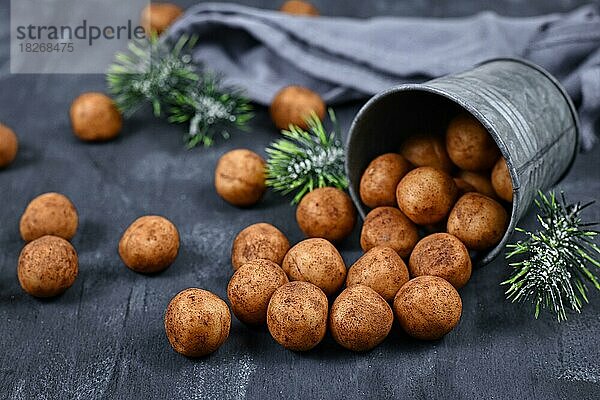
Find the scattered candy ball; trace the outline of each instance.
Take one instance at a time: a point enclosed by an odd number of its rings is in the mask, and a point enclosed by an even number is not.
[[[447,226],[447,232],[455,236],[471,250],[484,250],[498,244],[504,235],[508,222],[508,216],[506,211],[499,203],[492,199],[478,193],[467,193],[460,198],[452,210],[449,216]]]
[[[189,288],[178,293],[170,302],[167,308],[164,322],[167,338],[175,351],[188,357],[202,357],[214,352],[225,342],[229,334],[231,322],[231,316],[227,304],[217,296],[208,291],[196,288]]]
[[[477,171],[491,169],[500,155],[499,150],[495,142],[485,128],[478,120],[471,116],[466,114],[460,114],[451,121],[447,129],[446,136],[446,146],[449,157],[456,165],[462,169],[472,171]]]
[[[72,245],[66,240],[60,237],[48,235],[34,240],[27,244],[21,251],[18,262],[18,280],[24,291],[35,297],[51,297],[59,295],[73,285],[78,273],[78,256]]]
[[[484,195],[491,198],[496,198],[496,194],[494,190],[490,179],[489,178],[489,174],[482,173],[469,171],[458,171],[456,180],[461,180],[465,182],[469,185],[475,189],[473,190],[468,190],[462,194],[474,191]]]
[[[288,283],[278,288],[270,299],[267,311],[267,321],[268,329],[272,336],[281,346],[294,351],[307,351],[319,344],[324,337],[327,329],[328,315],[328,299],[321,289],[311,283],[297,281]]]
[[[165,218],[160,216],[142,216],[133,222],[124,233],[119,243],[119,254],[126,266],[134,271],[142,273],[154,273],[162,271],[171,265],[177,257],[180,244],[180,240],[178,231],[174,224]]]
[[[308,2],[304,1],[296,0],[288,0],[281,6],[280,11],[286,13],[295,15],[312,16],[319,16],[320,14],[317,8]]]
[[[308,129],[307,119],[313,111],[321,121],[325,117],[326,106],[319,94],[307,88],[299,86],[289,86],[280,90],[275,96],[270,107],[270,114],[273,121],[278,129],[289,129],[289,125],[295,125],[303,129]]]
[[[237,149],[226,153],[219,159],[215,172],[215,187],[218,194],[226,201],[235,206],[244,207],[253,205],[259,201],[266,189],[265,176],[265,160],[257,154],[247,149]]]
[[[462,304],[460,296],[454,287],[442,278],[431,276],[419,276],[406,283],[398,292],[394,300],[393,307],[394,314],[403,330],[412,337],[422,340],[438,340],[455,328],[459,321],[462,311]]]
[[[458,192],[456,185],[451,176],[444,172],[431,167],[420,167],[408,173],[400,182],[397,187],[396,195],[399,208],[409,219],[416,223],[421,225],[430,224],[434,224],[444,219],[450,211],[456,199]]]
[[[92,92],[82,94],[73,101],[70,111],[70,115],[73,132],[80,139],[84,141],[107,141],[115,138],[120,132],[122,128],[122,116],[112,99],[101,93]]]
[[[315,285],[328,295],[331,295],[339,291],[345,281],[346,275],[346,268],[343,260],[337,249],[327,240],[320,238],[312,238],[300,242],[291,248],[286,255],[283,262],[282,267],[285,272],[291,281],[302,281],[309,282]]]
[[[456,237],[447,233],[435,233],[424,238],[419,241],[411,254],[409,262],[409,270],[412,277],[427,275],[441,277],[458,289],[464,286],[470,278],[472,270],[472,262],[468,251],[464,244]]]
[[[0,123],[0,169],[6,167],[13,162],[16,157],[18,149],[18,140],[16,135],[13,130],[4,124]]]
[[[414,135],[405,140],[401,146],[400,153],[403,157],[416,167],[421,167],[428,166],[450,173],[453,167],[453,165],[447,152],[443,136],[435,135]]]
[[[271,261],[263,259],[258,259],[244,264],[234,273],[227,287],[227,295],[234,315],[241,321],[247,324],[264,324],[266,320],[268,303],[271,297],[276,290],[283,285],[289,282],[288,278],[280,266]]]
[[[378,207],[367,214],[362,227],[360,242],[362,249],[366,252],[377,246],[385,246],[390,247],[396,251],[402,257],[408,257],[413,248],[419,239],[418,230],[414,223],[396,208],[390,207]]]
[[[78,214],[72,202],[65,196],[58,193],[51,192],[40,195],[32,200],[26,208],[20,220],[20,233],[23,240],[29,242],[46,235],[53,235],[68,240],[72,239],[76,232],[78,225]]]
[[[148,5],[142,10],[141,17],[141,25],[145,30],[147,35],[155,34],[159,35],[168,29],[172,24],[176,20],[184,13],[183,9],[175,4],[169,3],[153,3]]]
[[[502,199],[508,202],[512,202],[513,194],[512,180],[511,178],[506,161],[502,156],[497,162],[494,167],[492,171],[491,178],[491,182],[494,190],[497,195]]]
[[[287,237],[278,229],[274,226],[267,223],[258,223],[249,226],[242,230],[236,237],[233,243],[232,250],[232,265],[235,270],[250,261],[258,259],[264,259],[269,260],[281,266],[285,255],[288,251],[290,247]]]
[[[462,195],[466,193],[477,191],[475,187],[464,179],[455,177],[453,179],[457,187],[459,195]]]
[[[382,206],[396,206],[396,188],[402,177],[412,169],[411,165],[405,158],[398,154],[392,153],[388,153],[379,156],[370,162],[361,178],[359,191],[362,202],[370,208],[374,208]]]
[[[368,286],[376,292],[387,301],[392,301],[397,292],[409,279],[409,275],[407,267],[396,251],[390,247],[381,246],[377,246],[368,251],[349,268],[346,281],[346,286],[361,285]]]
[[[330,330],[335,341],[343,347],[353,351],[367,351],[379,345],[387,336],[391,329],[393,321],[393,313],[389,304],[375,291],[369,287],[362,285],[354,285],[343,290],[333,303],[330,313]]]
[[[356,222],[356,210],[349,195],[339,189],[331,187],[323,187],[314,190],[303,197],[298,206],[296,212],[296,219],[300,228],[305,235],[310,238],[323,238],[333,242],[341,240],[350,235]]]

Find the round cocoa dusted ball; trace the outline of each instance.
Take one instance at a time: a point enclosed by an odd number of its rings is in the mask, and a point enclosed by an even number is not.
[[[243,265],[235,272],[230,281],[227,288],[227,295],[230,302],[233,313],[241,321],[248,324],[264,324],[266,320],[268,303],[274,292],[280,287],[289,282],[287,276],[280,266],[271,261],[263,259],[259,259],[249,262]]]
[[[460,114],[451,121],[447,129],[446,136],[446,147],[450,158],[456,165],[462,169],[472,171],[477,171],[491,169],[500,155],[499,150],[494,140],[480,122],[472,116],[465,114]]]
[[[367,214],[362,227],[360,241],[362,249],[366,252],[377,246],[385,246],[390,247],[396,251],[401,257],[408,257],[414,246],[419,239],[418,230],[414,223],[404,215],[401,211],[396,208],[390,207],[378,207]]]
[[[320,288],[310,283],[297,281],[288,283],[278,288],[270,299],[267,311],[267,323],[269,331],[274,339],[285,348],[295,351],[307,351],[319,344],[324,337],[327,329],[328,313],[328,302],[327,297]]]
[[[408,270],[404,262],[400,257],[395,250],[390,247],[378,246],[371,249],[355,262],[348,271],[346,282],[347,287],[359,284],[367,286],[374,290],[387,301],[392,301],[397,292],[409,279]]]
[[[40,297],[52,297],[60,294],[73,285],[78,273],[78,256],[72,245],[64,239],[56,236],[47,235],[34,240],[27,244],[21,252],[18,262],[18,280],[24,291],[33,296]]]
[[[231,317],[229,309],[226,303],[216,295],[206,290],[195,288],[189,288],[178,293],[170,302],[166,311],[164,323],[167,337],[174,350],[188,357],[202,357],[214,352],[225,342],[229,334],[231,322]]]
[[[360,285],[355,285],[345,289],[333,303],[330,313],[330,330],[335,341],[342,346],[353,351],[367,351],[379,345],[387,336],[391,329],[393,321],[393,312],[388,303],[375,291],[368,286]]]
[[[120,132],[122,128],[122,116],[112,99],[101,93],[92,92],[82,94],[73,101],[70,111],[70,115],[73,132],[80,139],[84,141],[106,141],[115,138]]]
[[[287,237],[278,229],[274,226],[267,223],[258,223],[249,226],[242,230],[236,237],[233,243],[232,250],[232,265],[235,271],[244,264],[250,261],[258,259],[264,259],[272,261],[281,266],[284,257],[290,247]]]
[[[496,198],[496,194],[494,190],[488,174],[484,173],[477,172],[467,171],[462,170],[457,173],[457,178],[455,178],[455,182],[458,180],[462,180],[466,185],[470,185],[474,190],[463,190],[462,194],[475,191],[488,197],[492,198]]]
[[[68,240],[72,239],[76,232],[78,225],[78,214],[72,202],[65,196],[58,193],[51,192],[40,195],[32,200],[26,208],[20,220],[20,233],[23,240],[27,242],[34,240],[45,235],[53,235]]]
[[[310,16],[319,16],[320,14],[317,8],[310,3],[305,1],[297,0],[288,0],[281,6],[280,11],[286,13],[295,15]]]
[[[392,153],[388,153],[379,156],[372,161],[367,167],[361,178],[359,191],[362,202],[370,208],[375,208],[381,206],[396,206],[396,188],[402,177],[413,168],[405,158],[398,154]]]
[[[124,233],[119,243],[119,254],[125,265],[134,271],[142,273],[154,273],[162,271],[171,265],[177,257],[180,244],[180,240],[178,231],[174,224],[162,216],[141,216],[131,224]]]
[[[423,238],[418,242],[410,256],[409,265],[410,275],[414,277],[426,275],[441,277],[458,289],[464,286],[470,278],[472,270],[472,262],[468,251],[464,244],[456,237],[447,233],[436,233]]]
[[[153,33],[159,35],[168,29],[172,24],[176,20],[184,13],[183,9],[176,4],[168,3],[151,3],[142,10],[141,17],[141,26],[145,29],[147,36]]]
[[[460,198],[452,210],[449,216],[447,226],[447,232],[455,236],[471,250],[484,250],[498,244],[504,235],[508,224],[508,215],[506,211],[499,203],[492,199],[478,193],[467,193]]]
[[[500,198],[508,202],[512,202],[513,194],[512,178],[511,178],[505,158],[500,158],[495,165],[492,171],[491,178],[491,182],[495,192]]]
[[[251,206],[258,202],[264,193],[266,188],[265,177],[265,160],[257,154],[247,149],[236,149],[225,154],[219,159],[215,173],[215,187],[218,194],[226,201],[233,205],[241,207]]]
[[[303,129],[307,129],[308,125],[306,121],[311,115],[314,112],[321,121],[325,117],[326,106],[319,94],[307,88],[299,86],[289,86],[282,89],[277,93],[272,101],[270,108],[270,114],[273,121],[278,129],[289,129],[289,125],[295,125]]]
[[[307,237],[317,238],[323,238],[332,241],[338,241],[348,236],[352,231],[356,222],[356,210],[350,197],[343,191],[339,189],[331,187],[325,187],[316,189],[304,196],[298,206],[296,212],[296,219],[300,228]]]
[[[419,167],[406,175],[398,184],[396,193],[399,209],[411,220],[417,224],[423,225],[434,224],[444,219],[450,211],[456,199],[458,192],[456,185],[451,176],[444,172],[431,167]]]
[[[440,135],[429,135],[413,135],[403,142],[400,151],[401,155],[412,164],[418,167],[428,166],[450,173],[453,167],[452,162],[449,157],[446,148],[444,137]]]
[[[411,280],[400,289],[395,297],[393,305],[393,311],[400,325],[407,334],[421,340],[438,340],[455,328],[460,319],[462,311],[462,301],[456,289],[449,283],[441,278],[433,276],[420,276]]]
[[[304,281],[309,282],[315,285],[328,295],[336,293],[342,286],[345,280],[347,271],[345,264],[341,256],[337,250],[329,241],[319,238],[305,239],[291,248],[286,255],[283,262],[282,267],[291,281]]]
[[[457,187],[459,196],[462,195],[466,193],[473,192],[477,191],[475,187],[471,184],[465,180],[461,178],[455,178],[457,177],[453,178],[455,183]]]
[[[0,169],[6,167],[13,162],[16,157],[18,149],[18,140],[16,135],[12,129],[5,125],[0,123]]]

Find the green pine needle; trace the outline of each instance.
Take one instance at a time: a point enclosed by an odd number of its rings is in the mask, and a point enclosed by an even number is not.
[[[591,229],[596,223],[584,223],[581,219],[581,211],[593,203],[581,205],[580,203],[567,204],[563,192],[558,200],[552,191],[548,197],[539,191],[539,198],[535,202],[541,213],[536,217],[541,226],[540,230],[534,233],[516,229],[527,236],[526,240],[507,246],[510,250],[507,255],[507,259],[517,256],[524,256],[521,261],[509,264],[513,267],[513,275],[501,285],[509,285],[506,297],[514,302],[531,301],[534,305],[536,319],[543,309],[549,309],[555,314],[559,322],[567,319],[567,308],[579,313],[583,305],[588,302],[588,283],[600,291],[600,284],[591,267],[600,267],[600,262],[597,258],[600,254],[600,248],[592,241],[599,232]]]
[[[268,186],[285,195],[296,191],[292,204],[297,204],[305,194],[317,188],[330,186],[345,190],[348,186],[348,181],[344,169],[344,150],[339,140],[339,129],[334,112],[330,109],[329,114],[335,129],[328,135],[319,117],[314,113],[307,119],[308,132],[296,126],[290,125],[289,129],[281,131],[284,138],[273,143],[266,150],[268,157],[266,172]]]

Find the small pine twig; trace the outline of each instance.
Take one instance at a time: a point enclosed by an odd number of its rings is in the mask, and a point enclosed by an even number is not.
[[[289,130],[282,130],[283,138],[273,143],[266,150],[268,157],[266,170],[267,186],[285,195],[296,191],[292,204],[297,204],[305,194],[317,188],[330,186],[345,190],[348,186],[348,182],[344,169],[344,150],[339,140],[340,133],[334,111],[330,109],[329,114],[334,127],[333,131],[328,134],[318,116],[313,112],[307,120],[308,132],[294,125],[290,125]]]
[[[568,204],[562,191],[559,200],[553,191],[547,196],[540,192],[535,202],[539,210],[537,220],[542,228],[534,233],[516,229],[526,235],[527,239],[507,246],[510,250],[507,254],[507,259],[517,256],[524,256],[521,261],[509,264],[513,267],[513,274],[501,285],[509,285],[506,297],[514,302],[531,301],[535,306],[535,319],[539,316],[541,309],[550,309],[556,316],[559,322],[567,319],[567,308],[579,313],[583,305],[588,302],[588,284],[592,284],[596,289],[600,290],[600,284],[591,267],[600,267],[600,262],[597,257],[600,253],[600,249],[593,241],[599,232],[591,229],[597,223],[583,223],[580,213],[594,202],[582,205],[581,203]]]

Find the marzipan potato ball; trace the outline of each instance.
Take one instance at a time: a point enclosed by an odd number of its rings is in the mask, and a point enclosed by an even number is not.
[[[72,245],[64,239],[56,236],[47,235],[34,240],[26,245],[21,252],[18,262],[18,280],[24,291],[35,297],[52,297],[60,294],[73,285],[78,273],[78,256]]]
[[[321,120],[325,117],[326,106],[319,94],[307,88],[299,86],[289,86],[280,90],[275,96],[270,107],[270,114],[273,121],[278,129],[287,130],[290,125],[295,125],[303,129],[307,129],[308,125],[306,121],[313,111]]]
[[[242,230],[236,237],[233,243],[232,250],[232,265],[235,271],[244,264],[257,259],[264,259],[269,260],[281,266],[284,257],[290,247],[287,237],[278,229],[274,226],[267,223],[258,223],[249,226]]]
[[[372,161],[368,166],[362,176],[359,190],[361,199],[364,204],[371,208],[375,208],[381,206],[396,206],[396,187],[403,176],[412,169],[411,165],[405,158],[398,154],[392,153],[388,153],[379,156]]]
[[[65,196],[59,193],[50,192],[40,195],[32,200],[26,208],[20,220],[20,233],[23,240],[28,242],[46,235],[53,235],[68,240],[72,239],[76,232],[78,225],[78,214],[72,202]]]
[[[291,281],[302,281],[309,282],[317,286],[327,295],[331,295],[339,291],[345,280],[347,271],[343,259],[335,247],[327,240],[320,238],[312,238],[300,242],[291,248],[286,255],[283,262],[282,267],[285,272]]]
[[[447,152],[444,137],[439,135],[414,135],[405,140],[401,146],[400,153],[404,158],[417,167],[421,167],[428,166],[450,173],[453,168],[453,165]]]
[[[455,236],[471,250],[484,250],[493,246],[499,243],[505,233],[508,223],[508,215],[506,211],[499,203],[492,199],[478,193],[467,193],[460,198],[452,210],[449,216],[447,226],[447,232]]]
[[[496,198],[496,194],[495,192],[488,174],[463,170],[458,172],[457,177],[459,178],[455,178],[455,183],[457,180],[461,180],[475,189],[473,190],[464,191],[464,193],[470,192],[474,191],[484,195],[491,198]]]
[[[243,265],[235,272],[230,281],[227,288],[227,294],[233,312],[239,320],[247,324],[266,324],[267,309],[270,298],[277,289],[283,285],[289,282],[287,276],[280,266],[271,261],[263,259],[259,259],[249,262]]]
[[[419,276],[411,280],[400,289],[394,299],[393,308],[394,314],[403,330],[412,337],[422,340],[438,340],[455,328],[460,319],[462,311],[462,302],[460,296],[454,287],[442,278],[431,276]]]
[[[245,207],[253,205],[258,202],[266,190],[265,169],[265,160],[257,154],[247,149],[236,149],[224,154],[219,160],[215,172],[215,187],[218,194],[226,201],[233,205],[241,207]]]
[[[5,125],[0,123],[0,168],[4,168],[13,162],[16,157],[18,149],[18,140],[16,135],[13,130]]]
[[[513,194],[512,180],[510,175],[506,161],[504,158],[500,158],[497,162],[492,171],[491,178],[491,182],[495,192],[500,198],[508,202],[512,202]]]
[[[288,283],[278,288],[270,299],[267,311],[267,323],[269,331],[274,339],[282,346],[292,351],[307,351],[319,344],[326,334],[328,318],[328,299],[321,289],[311,283],[298,281]]]
[[[393,313],[389,304],[375,291],[368,286],[360,285],[355,285],[345,289],[333,303],[330,313],[330,330],[335,341],[343,347],[353,351],[367,351],[379,345],[387,336],[391,329],[393,321]]]
[[[305,1],[295,0],[286,1],[281,7],[279,11],[294,15],[313,16],[319,16],[320,14],[317,8],[310,3]]]
[[[142,273],[154,273],[162,271],[171,265],[177,257],[180,244],[180,240],[178,230],[170,221],[163,217],[151,215],[140,217],[131,224],[124,233],[119,243],[119,254],[126,266],[134,271]]]
[[[227,304],[217,296],[206,290],[195,288],[189,288],[178,293],[170,302],[167,308],[164,322],[167,338],[175,351],[188,357],[202,357],[214,352],[225,342],[229,334],[231,322],[231,316]]]
[[[406,265],[396,251],[390,247],[378,246],[371,249],[367,252],[352,265],[348,271],[346,282],[346,286],[350,287],[358,284],[367,286],[374,290],[387,301],[392,301],[397,292],[409,279],[409,274]]]
[[[398,184],[396,193],[399,209],[411,220],[419,225],[434,224],[442,220],[447,216],[455,201],[458,193],[458,190],[454,181],[451,176],[444,172],[431,167],[419,167],[406,175]]]
[[[390,247],[396,251],[401,257],[408,257],[410,253],[419,239],[418,230],[412,221],[396,208],[390,207],[378,207],[367,214],[362,227],[360,242],[362,249],[366,252],[377,246],[385,246]]]
[[[299,226],[303,233],[308,237],[315,238],[315,237],[322,238],[332,241],[339,241],[350,235],[356,222],[356,210],[349,195],[339,189],[331,187],[322,187],[314,190],[303,197],[298,206],[296,212],[296,219]]]
[[[464,286],[470,278],[472,270],[472,262],[468,251],[464,244],[456,237],[447,233],[435,233],[424,238],[419,241],[411,254],[409,262],[409,270],[412,277],[427,275],[441,277],[458,289]]]
[[[102,93],[90,92],[81,95],[75,99],[71,106],[70,115],[73,132],[80,139],[84,141],[105,141],[113,139],[119,134],[122,128],[122,117],[113,100]]]
[[[449,156],[454,163],[462,169],[472,171],[488,170],[493,166],[500,155],[498,147],[483,125],[478,120],[471,116],[466,114],[460,114],[451,121],[447,129],[446,136],[446,146]]]
[[[458,190],[459,195],[465,194],[465,193],[477,191],[474,186],[465,180],[461,178],[453,178]]]
[[[153,33],[159,35],[168,29],[172,24],[176,20],[184,13],[183,9],[175,4],[169,3],[151,3],[142,10],[141,17],[141,26],[145,29],[147,36]]]

